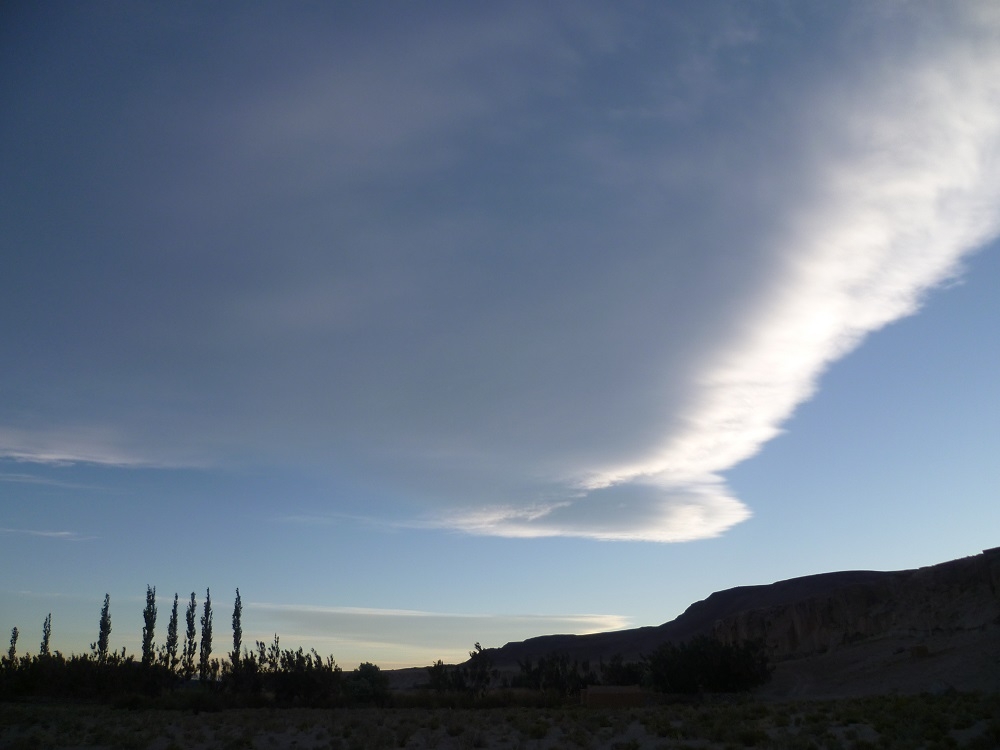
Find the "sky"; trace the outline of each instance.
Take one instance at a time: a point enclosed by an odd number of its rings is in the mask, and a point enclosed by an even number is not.
[[[1000,6],[993,2],[431,2],[420,3],[144,2],[4,4],[0,30],[0,628],[20,628],[19,652],[37,652],[45,614],[52,613],[52,648],[82,654],[96,638],[104,593],[111,594],[111,649],[139,651],[146,586],[156,586],[161,643],[173,597],[212,594],[216,655],[226,653],[235,590],[242,592],[244,645],[279,635],[282,646],[313,648],[349,669],[366,660],[386,668],[461,661],[476,641],[488,648],[546,633],[583,633],[664,623],[713,591],[835,570],[916,568],[1000,545],[1000,336]]]

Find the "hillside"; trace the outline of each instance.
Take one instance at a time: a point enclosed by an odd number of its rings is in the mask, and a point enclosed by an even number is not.
[[[518,663],[558,651],[576,660],[594,663],[620,653],[626,661],[638,659],[666,641],[683,642],[698,634],[710,634],[726,642],[762,638],[776,667],[773,681],[761,691],[773,695],[834,695],[892,691],[916,692],[951,688],[1000,690],[1000,547],[978,555],[913,570],[887,572],[849,571],[806,576],[759,586],[744,586],[718,592],[692,605],[677,618],[663,625],[588,635],[548,635],[506,645],[492,652],[495,665],[504,670],[517,670]]]

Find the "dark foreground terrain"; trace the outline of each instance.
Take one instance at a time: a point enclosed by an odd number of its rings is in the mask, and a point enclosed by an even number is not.
[[[825,574],[717,592],[661,626],[581,636],[551,635],[473,652],[466,664],[384,672],[368,662],[348,674],[315,653],[280,651],[277,641],[255,661],[252,654],[208,684],[186,680],[164,665],[140,665],[124,654],[99,658],[55,655],[15,657],[16,628],[0,674],[0,748],[78,748],[174,750],[193,748],[279,750],[413,748],[460,748],[637,750],[641,748],[913,749],[959,748],[1000,750],[1000,547],[978,555],[914,570],[891,572],[855,571]],[[605,707],[609,692],[627,690],[627,707]],[[580,689],[587,690],[588,707],[579,705]]]
[[[240,709],[211,712],[118,709],[107,707],[0,703],[0,748],[106,748],[110,750],[205,748],[276,750],[427,748],[451,749],[478,748],[575,748],[601,750],[762,747],[795,750],[838,748],[878,748],[908,750],[947,748],[990,750],[1000,747],[1000,695],[951,693],[944,695],[887,696],[820,701],[764,702],[749,699],[613,709],[575,707],[466,709],[429,708],[279,709]]]

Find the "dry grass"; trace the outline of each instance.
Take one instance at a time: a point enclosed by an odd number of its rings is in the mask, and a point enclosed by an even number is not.
[[[0,748],[13,750],[51,748],[106,748],[110,750],[167,750],[220,748],[224,750],[375,750],[397,748],[459,750],[474,748],[615,750],[766,747],[781,750],[874,749],[939,750],[961,748],[984,750],[1000,747],[1000,695],[953,694],[938,696],[890,696],[807,702],[738,702],[605,710],[579,708],[420,709],[416,708],[311,710],[243,709],[197,714],[179,711],[147,710],[134,711],[92,706],[0,704]]]

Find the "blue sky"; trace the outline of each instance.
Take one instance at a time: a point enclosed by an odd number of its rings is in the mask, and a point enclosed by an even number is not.
[[[996,546],[999,430],[1000,12],[994,3],[430,3],[420,4],[146,3],[12,5],[0,26],[0,224],[0,571],[0,627],[20,627],[22,650],[36,650],[45,614],[53,612],[53,647],[79,653],[95,638],[103,593],[112,595],[112,647],[138,650],[145,585],[157,586],[162,632],[173,593],[214,592],[217,652],[224,653],[235,587],[243,592],[245,637],[316,648],[349,668],[366,659],[392,667],[461,659],[475,640],[492,647],[534,635],[659,624],[715,590],[837,569],[918,567]]]

